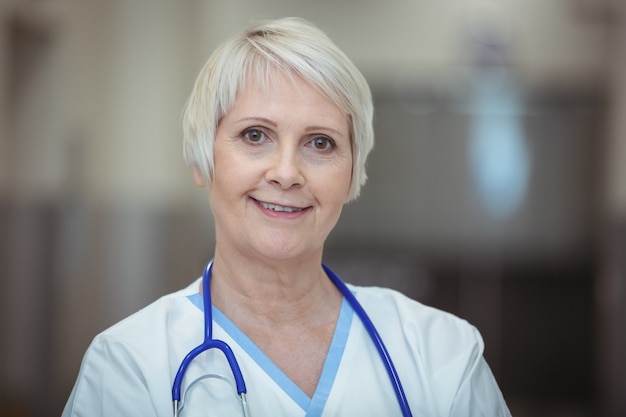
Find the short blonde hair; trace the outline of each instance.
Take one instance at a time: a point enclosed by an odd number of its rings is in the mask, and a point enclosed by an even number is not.
[[[183,117],[184,157],[187,164],[198,169],[208,183],[213,177],[213,146],[218,123],[234,104],[237,92],[246,85],[250,76],[255,75],[255,81],[267,84],[270,80],[272,70],[278,69],[287,73],[294,73],[322,92],[350,117],[353,162],[351,187],[348,196],[348,201],[355,199],[366,180],[365,161],[374,144],[373,119],[373,105],[370,89],[364,77],[344,53],[319,29],[307,21],[297,18],[285,18],[266,22],[251,28],[231,39],[215,50],[199,74],[185,107]]]

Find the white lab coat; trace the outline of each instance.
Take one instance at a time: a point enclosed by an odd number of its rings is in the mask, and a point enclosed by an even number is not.
[[[182,358],[203,340],[202,298],[198,293],[199,280],[184,289],[165,296],[98,335],[85,353],[77,380],[61,417],[89,417],[172,416],[171,386]],[[483,357],[483,342],[477,330],[466,322],[450,314],[423,305],[392,290],[374,287],[349,286],[373,321],[384,342],[397,369],[414,417],[505,417],[510,415],[496,382]],[[232,347],[247,384],[251,417],[335,417],[400,416],[400,409],[386,370],[370,337],[348,303],[344,300],[332,344],[315,394],[311,399],[290,380],[227,318],[214,307],[214,337],[225,341]],[[214,349],[197,357],[190,366],[185,376],[182,390],[185,404],[180,416],[239,416],[241,409],[230,370],[222,354]]]

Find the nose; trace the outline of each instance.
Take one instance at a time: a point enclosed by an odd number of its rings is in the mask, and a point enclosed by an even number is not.
[[[305,181],[303,170],[303,162],[301,157],[298,153],[296,149],[292,149],[288,147],[279,147],[271,161],[270,165],[266,172],[266,180],[271,183],[275,184],[286,190],[294,187],[298,187],[303,185]]]

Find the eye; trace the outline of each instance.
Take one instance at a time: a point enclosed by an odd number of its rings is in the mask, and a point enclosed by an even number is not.
[[[253,128],[245,130],[242,134],[242,138],[243,137],[248,141],[251,143],[256,144],[261,144],[266,140],[266,136],[264,132],[262,130],[254,128]]]
[[[318,150],[326,150],[330,149],[334,147],[334,142],[330,138],[322,136],[318,136],[320,137],[316,137],[310,142],[312,146],[312,147]]]

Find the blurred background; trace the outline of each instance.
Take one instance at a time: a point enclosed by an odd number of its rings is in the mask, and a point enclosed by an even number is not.
[[[195,187],[181,156],[181,110],[198,72],[216,45],[254,20],[294,15],[310,19],[329,34],[363,72],[372,87],[376,108],[376,145],[368,164],[369,180],[358,201],[347,206],[327,245],[326,262],[352,283],[392,286],[423,302],[452,312],[477,325],[486,342],[486,355],[515,417],[622,417],[626,415],[626,27],[626,4],[619,0],[239,0],[221,1],[111,0],[103,2],[72,0],[0,0],[0,417],[58,417],[71,389],[85,349],[97,333],[158,297],[196,279],[213,249],[211,218],[204,191]]]

